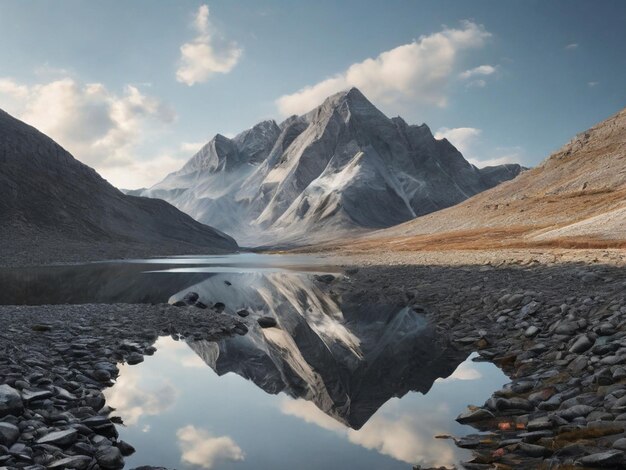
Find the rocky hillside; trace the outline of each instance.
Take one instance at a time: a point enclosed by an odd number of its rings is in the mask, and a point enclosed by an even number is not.
[[[456,204],[501,182],[517,176],[522,169],[517,165],[507,165],[480,170],[467,162],[450,141],[435,139],[427,125],[409,125],[400,117],[389,119],[366,99],[360,91],[354,88],[327,98],[323,104],[303,116],[293,116],[281,123],[265,121],[231,139],[218,135],[202,148],[185,166],[141,194],[166,200],[200,221],[219,227],[245,244],[306,243],[374,229],[389,227]]]
[[[30,126],[0,110],[0,219],[1,260],[5,261],[20,252],[26,255],[36,252],[59,252],[58,260],[64,260],[78,250],[97,258],[97,253],[103,250],[107,252],[116,247],[122,252],[136,247],[146,252],[153,248],[156,255],[165,252],[185,253],[189,250],[211,252],[234,251],[238,247],[232,238],[212,228],[202,225],[164,201],[125,195],[109,184],[92,169],[81,163],[51,139]]]
[[[518,177],[446,210],[425,216],[391,229],[379,231],[361,242],[359,247],[367,249],[383,245],[399,249],[446,248],[491,248],[499,246],[616,247],[626,246],[626,108],[620,112],[579,135],[532,170],[526,171]]]

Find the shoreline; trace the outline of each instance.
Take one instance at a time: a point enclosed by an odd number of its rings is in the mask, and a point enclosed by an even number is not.
[[[465,468],[539,468],[551,465],[583,465],[589,467],[618,468],[626,462],[626,275],[623,250],[560,251],[547,253],[519,252],[450,253],[384,253],[336,257],[331,253],[326,256],[346,268],[346,275],[333,280],[329,287],[340,295],[359,295],[365,303],[384,298],[422,309],[439,332],[468,353],[477,351],[481,359],[497,364],[513,381],[466,412],[458,410],[461,421],[488,435],[454,436],[457,445],[472,450],[476,459]],[[116,376],[119,362],[140,363],[144,355],[155,353],[152,345],[159,335],[182,334],[189,338],[216,340],[232,334],[246,334],[239,319],[219,313],[206,315],[206,310],[142,304],[26,306],[0,306],[6,329],[0,336],[2,381],[19,395],[28,424],[24,427],[22,419],[0,416],[5,424],[0,439],[14,440],[12,453],[0,447],[0,465],[9,465],[17,460],[34,463],[44,453],[72,458],[75,468],[85,468],[94,461],[112,459],[110,468],[120,468],[127,444],[116,442],[115,422],[108,417],[101,392]],[[74,419],[34,411],[39,407],[76,411]],[[45,436],[70,430],[53,442],[36,443]],[[80,457],[66,455],[70,452],[86,452]],[[4,388],[0,394],[16,397]]]

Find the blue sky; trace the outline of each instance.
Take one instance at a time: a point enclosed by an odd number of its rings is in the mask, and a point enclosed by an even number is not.
[[[217,0],[212,2],[141,0],[131,2],[66,0],[55,2],[0,0],[0,107],[40,128],[119,187],[148,186],[182,165],[200,145],[219,132],[230,136],[265,118],[283,119],[288,113],[304,111],[338,88],[356,85],[388,115],[402,115],[410,124],[426,122],[437,135],[449,137],[474,163],[516,161],[533,166],[578,133],[626,106],[626,1],[408,1],[259,1]]]

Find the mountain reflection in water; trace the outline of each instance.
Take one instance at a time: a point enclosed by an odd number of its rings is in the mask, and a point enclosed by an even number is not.
[[[252,381],[266,392],[273,394],[283,392],[294,398],[301,398],[315,403],[320,410],[354,429],[360,429],[380,406],[392,397],[401,397],[411,390],[427,394],[436,378],[449,376],[468,355],[451,346],[447,339],[440,337],[421,314],[406,306],[390,304],[361,304],[355,301],[340,300],[327,285],[314,281],[310,275],[275,273],[250,273],[236,275],[218,274],[179,293],[171,299],[176,301],[189,291],[197,292],[204,303],[222,302],[227,306],[226,311],[233,314],[245,308],[249,313],[248,334],[217,342],[189,341],[189,347],[220,375],[232,372]],[[255,320],[262,316],[273,316],[279,324],[274,328],[261,328]]]
[[[470,431],[453,420],[470,403],[483,401],[507,379],[493,364],[471,362],[429,323],[419,309],[378,298],[374,303],[349,290],[339,294],[337,283],[322,283],[311,273],[253,271],[215,273],[182,289],[170,298],[171,302],[182,299],[187,292],[197,292],[204,304],[224,303],[227,315],[246,309],[249,333],[216,342],[161,338],[156,342],[157,353],[138,366],[123,365],[116,385],[106,392],[108,402],[127,425],[120,428],[120,437],[135,446],[138,452],[126,461],[130,468],[137,465],[159,465],[174,468],[231,468],[314,469],[318,468],[405,469],[408,464],[433,465],[453,465],[470,456],[467,450],[456,448],[452,441],[433,439],[436,434],[462,435]],[[277,327],[261,328],[256,320],[265,315],[276,319]],[[201,370],[209,365],[215,373]]]

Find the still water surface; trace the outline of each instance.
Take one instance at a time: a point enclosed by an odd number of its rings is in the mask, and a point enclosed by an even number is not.
[[[184,257],[120,261],[62,266],[0,270],[0,304],[157,303],[180,300],[187,292],[196,292],[205,305],[225,304],[225,314],[234,315],[245,309],[249,333],[216,342],[159,338],[156,354],[137,366],[123,365],[117,383],[105,393],[126,426],[120,426],[120,436],[138,450],[127,461],[129,469],[142,464],[182,469],[206,468],[223,469],[317,469],[321,468],[408,469],[411,465],[450,466],[470,457],[468,452],[455,447],[453,441],[434,439],[435,434],[466,435],[474,430],[453,420],[469,404],[481,404],[508,379],[492,364],[474,362],[447,340],[418,309],[381,297],[363,301],[363,292],[334,292],[334,285],[315,280],[315,274],[338,271],[314,257],[243,254],[226,256]],[[275,318],[277,327],[261,328],[256,320],[263,315]]]
[[[89,303],[166,303],[170,296],[190,285],[196,284],[216,273],[275,272],[333,272],[337,267],[326,266],[323,259],[309,256],[293,255],[271,255],[248,253],[207,256],[184,256],[161,258],[96,262],[82,264],[32,267],[0,268],[0,305],[82,304]]]
[[[108,401],[124,419],[126,426],[120,428],[120,437],[134,445],[138,452],[127,460],[129,468],[141,465],[159,465],[182,469],[204,468],[227,469],[321,469],[349,468],[368,469],[410,469],[412,464],[433,465],[451,465],[470,457],[470,452],[457,448],[451,440],[433,439],[438,434],[466,435],[473,429],[459,424],[453,420],[469,403],[483,403],[490,393],[506,382],[506,377],[493,364],[473,362],[469,359],[461,363],[448,378],[436,380],[428,394],[410,392],[402,398],[389,398],[358,431],[322,412],[313,402],[283,394],[267,394],[253,383],[231,372],[220,377],[184,342],[162,337],[157,344],[158,352],[139,366],[123,366],[117,384],[106,392]]]

